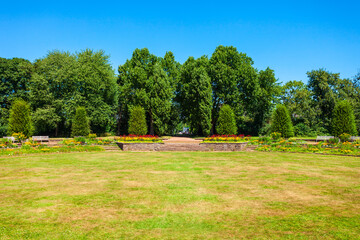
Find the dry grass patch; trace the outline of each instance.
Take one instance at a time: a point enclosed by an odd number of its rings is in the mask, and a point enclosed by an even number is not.
[[[258,238],[312,239],[327,238],[356,239],[360,234],[360,158],[347,157],[275,153],[244,152],[232,153],[197,152],[145,153],[101,152],[103,153],[73,153],[58,155],[25,156],[17,158],[0,157],[0,239],[140,239],[158,238],[165,239],[195,239]]]

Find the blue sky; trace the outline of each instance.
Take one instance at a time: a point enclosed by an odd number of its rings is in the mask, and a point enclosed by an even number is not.
[[[259,69],[272,68],[280,82],[295,80],[307,81],[306,72],[315,69],[324,68],[332,72],[339,72],[343,78],[351,78],[360,71],[360,19],[359,15],[360,1],[308,1],[188,1],[126,1],[58,1],[54,3],[47,1],[19,1],[15,3],[3,2],[0,7],[0,56],[5,58],[20,57],[32,60],[46,56],[47,52],[54,49],[73,52],[88,48],[96,50],[103,49],[110,57],[111,62],[116,71],[119,64],[123,64],[131,55],[134,49],[146,47],[155,55],[163,56],[167,50],[175,54],[176,60],[182,63],[190,56],[199,57],[203,55],[211,56],[217,45],[233,45],[240,51],[248,54],[255,62],[254,66]]]

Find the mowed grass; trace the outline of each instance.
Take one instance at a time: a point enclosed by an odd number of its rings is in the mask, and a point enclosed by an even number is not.
[[[360,239],[360,158],[303,154],[244,152],[219,153],[213,152],[156,152],[142,153],[102,152],[100,153],[76,153],[5,157],[0,157],[0,239],[237,239],[241,238],[264,239]]]

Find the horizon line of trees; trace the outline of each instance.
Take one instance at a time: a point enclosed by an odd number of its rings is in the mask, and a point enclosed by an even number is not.
[[[217,124],[221,107],[225,105],[230,107],[235,118],[234,127],[239,134],[262,135],[269,133],[272,112],[277,104],[284,104],[288,110],[294,127],[295,135],[323,135],[331,133],[332,114],[336,104],[343,100],[348,100],[354,110],[357,130],[360,131],[360,72],[352,79],[341,79],[339,73],[332,73],[322,69],[307,72],[308,84],[298,81],[290,81],[283,85],[278,82],[272,69],[259,70],[254,67],[252,58],[240,52],[235,47],[219,45],[210,57],[204,56],[198,58],[190,57],[182,64],[176,61],[172,52],[167,52],[163,58],[151,54],[147,48],[135,49],[130,59],[118,67],[118,75],[113,71],[108,57],[103,50],[95,51],[88,49],[72,54],[68,52],[54,51],[50,52],[43,58],[31,62],[25,59],[17,58],[10,59],[0,58],[0,135],[7,135],[9,128],[8,119],[12,102],[17,99],[22,99],[30,104],[34,133],[38,135],[61,136],[70,136],[72,125],[77,107],[84,107],[88,115],[91,130],[99,135],[110,132],[120,135],[129,133],[129,117],[133,108],[142,107],[146,118],[147,133],[159,135],[173,134],[181,130],[183,126],[189,126],[193,134],[205,136],[217,133]]]

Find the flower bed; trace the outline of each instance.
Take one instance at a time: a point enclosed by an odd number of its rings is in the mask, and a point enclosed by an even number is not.
[[[251,136],[248,136],[244,137],[246,136],[242,134],[240,135],[213,135],[209,137],[204,138],[203,142],[206,143],[232,143],[245,142],[249,141],[250,137]]]
[[[129,135],[125,136],[125,135],[123,136],[115,137],[115,141],[117,142],[132,143],[162,143],[163,141],[158,136],[150,135]]]
[[[99,151],[103,151],[105,150],[101,147],[97,146],[55,146],[51,147],[44,145],[36,146],[32,146],[29,144],[24,144],[24,145],[18,148],[6,148],[0,149],[0,156],[5,155],[20,155],[24,154],[41,153],[55,153],[74,152],[80,152]]]
[[[261,151],[269,151],[292,152],[301,152],[329,154],[352,155],[360,155],[360,142],[320,142],[315,145],[310,144],[306,144],[306,142],[302,141],[296,141],[292,139],[286,140],[282,139],[278,141],[275,141],[259,139],[260,140],[254,140],[249,144],[258,145],[256,150]]]

